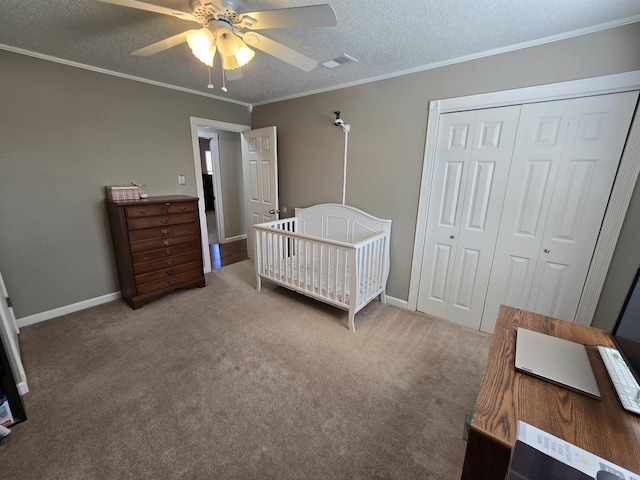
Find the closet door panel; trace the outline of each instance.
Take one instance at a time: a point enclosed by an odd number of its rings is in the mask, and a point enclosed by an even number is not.
[[[428,294],[430,299],[441,302],[444,302],[447,282],[447,276],[449,268],[451,255],[451,245],[446,245],[436,244],[433,253],[433,266],[432,275],[430,281],[430,289]]]
[[[481,256],[481,251],[475,249],[461,248],[460,255],[460,260],[458,263],[458,269],[455,273],[455,277],[457,281],[454,288],[452,306],[466,310],[470,310],[472,306],[473,293],[477,290],[479,261]]]
[[[532,290],[527,309],[566,320],[573,321],[616,173],[638,97],[637,91],[577,99],[572,101],[572,114],[557,181],[557,186],[553,194]],[[556,290],[550,292],[548,283],[559,270],[563,272]],[[547,296],[558,296],[558,301],[553,300]]]
[[[569,122],[568,105],[563,101],[526,105],[522,106],[511,166],[500,223],[490,279],[485,300],[480,329],[492,334],[500,304],[526,309],[529,298],[554,187],[562,156],[562,150]]]
[[[547,261],[540,264],[540,268],[536,274],[539,277],[534,284],[530,294],[530,299],[526,308],[532,311],[546,312],[545,315],[551,316],[557,318],[562,318],[564,306],[564,300],[571,290],[572,286],[571,270],[570,265],[557,263]]]
[[[490,275],[492,262],[515,141],[520,110],[520,106],[512,106],[478,111],[469,167],[467,185],[453,271],[452,294],[447,318],[475,329],[479,328]]]
[[[529,273],[531,270],[531,259],[522,257],[510,256],[507,261],[508,266],[506,274],[506,289],[504,292],[503,303],[510,305],[521,304],[526,304],[529,295],[529,291],[527,287],[527,279],[531,277]]]
[[[426,239],[422,265],[417,309],[442,318],[447,318],[453,267],[453,261],[462,214],[462,205],[467,184],[467,171],[471,155],[472,143],[477,113],[472,111],[447,114],[441,116],[436,149],[436,155],[428,211],[428,221]]]

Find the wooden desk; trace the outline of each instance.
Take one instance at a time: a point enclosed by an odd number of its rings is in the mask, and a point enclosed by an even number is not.
[[[521,327],[588,345],[613,346],[610,336],[601,330],[540,315],[510,307],[501,306],[494,332],[473,416],[465,457],[462,480],[505,479],[511,450],[515,440],[517,420],[521,420],[554,435],[636,473],[640,473],[640,417],[623,409],[610,383],[605,369],[596,347],[586,347],[603,400],[593,399],[514,370],[516,330]]]

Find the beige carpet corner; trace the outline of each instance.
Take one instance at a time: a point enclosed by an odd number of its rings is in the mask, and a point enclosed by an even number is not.
[[[464,416],[473,409],[491,337],[487,335],[374,301],[356,316],[356,335],[346,329],[347,313],[272,285],[257,293],[252,261],[245,261],[208,273],[206,288],[177,291],[134,311],[121,300],[24,328],[19,338],[31,393],[23,397],[29,420],[13,428],[12,442],[0,448],[0,476],[4,479],[391,479],[460,479],[466,443],[462,439]]]

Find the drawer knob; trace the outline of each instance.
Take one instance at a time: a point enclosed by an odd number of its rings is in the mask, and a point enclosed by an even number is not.
[[[161,228],[161,233],[165,235],[171,232],[170,228],[163,228],[162,230]]]
[[[160,222],[162,225],[166,225],[169,221],[169,218],[164,218],[160,220]]]
[[[141,210],[140,209],[140,214],[144,215],[145,214],[147,213],[147,210],[145,209]]]
[[[168,246],[172,244],[171,239],[166,239],[162,241],[163,245]]]
[[[166,249],[164,253],[166,254],[164,255],[171,255],[172,251],[172,249]]]
[[[165,264],[166,265],[168,266],[173,265],[174,261],[173,259],[170,259],[166,261]]]
[[[181,211],[185,211],[186,209],[187,208],[183,206],[181,207],[180,208]]]
[[[167,275],[171,275],[175,274],[175,269],[170,269],[169,270],[168,269],[166,273]]]
[[[176,279],[169,279],[167,283],[169,285],[174,285],[176,283]]]

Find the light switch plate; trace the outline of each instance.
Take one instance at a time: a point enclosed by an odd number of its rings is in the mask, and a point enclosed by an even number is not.
[[[179,174],[178,177],[178,184],[181,185],[186,185],[186,180],[185,175],[181,174]]]

